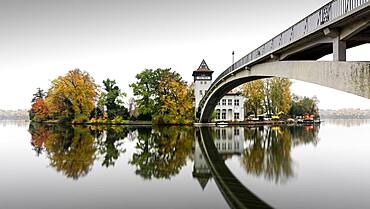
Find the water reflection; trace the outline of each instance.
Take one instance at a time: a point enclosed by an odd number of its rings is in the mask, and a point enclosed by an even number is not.
[[[29,129],[31,136],[31,144],[38,157],[44,152],[50,161],[50,165],[67,176],[76,179],[87,174],[91,170],[94,160],[98,158],[102,159],[101,165],[105,167],[114,166],[119,157],[127,151],[124,147],[125,139],[129,138],[136,141],[135,150],[129,162],[135,169],[135,173],[145,179],[160,178],[167,179],[178,174],[189,158],[194,159],[194,165],[193,176],[200,180],[203,188],[210,177],[210,173],[198,143],[194,143],[194,129],[190,127],[163,127],[159,128],[143,127],[134,128],[125,126],[98,127],[43,125],[31,123]],[[213,141],[218,152],[225,161],[234,155],[240,156],[241,164],[248,174],[263,177],[276,183],[283,183],[294,176],[293,161],[291,157],[291,151],[293,147],[303,144],[310,144],[317,145],[319,126],[265,127],[251,128],[237,127],[213,128],[208,140]]]
[[[132,156],[128,156],[128,164],[133,168],[136,175],[146,180],[157,179],[170,179],[179,174],[184,166],[193,160],[193,178],[197,180],[204,191],[210,179],[213,177],[225,199],[232,208],[241,208],[255,204],[265,208],[270,207],[242,185],[227,167],[225,161],[234,156],[241,161],[241,169],[245,170],[247,175],[251,175],[263,178],[274,183],[284,183],[295,176],[291,152],[294,147],[304,144],[311,144],[316,145],[318,141],[319,126],[263,127],[224,127],[204,128],[182,127],[144,127],[110,126],[105,127],[93,126],[71,126],[45,125],[30,123],[29,130],[31,137],[31,145],[37,156],[46,156],[50,166],[68,178],[77,180],[87,175],[91,171],[95,161],[101,162],[101,166],[113,168],[121,157],[127,154],[127,142],[136,144],[131,149]]]
[[[325,123],[337,125],[337,126],[352,127],[365,125],[370,123],[370,119],[325,119]]]
[[[264,176],[265,179],[279,183],[285,183],[289,178],[294,177],[293,162],[291,155],[292,148],[301,144],[313,143],[315,146],[318,142],[318,137],[319,126],[294,126],[290,127],[262,127],[245,129],[246,141],[247,145],[243,151],[241,161],[247,173],[257,176]]]
[[[32,123],[30,126],[29,130],[32,136],[31,143],[38,156],[46,149],[46,155],[50,162],[50,166],[54,168],[59,172],[61,172],[66,176],[75,179],[87,175],[91,168],[95,159],[96,146],[94,138],[91,134],[90,130],[86,127],[78,126],[79,127],[61,126],[42,126]]]
[[[132,130],[125,126],[111,126],[103,128],[104,127],[98,127],[92,126],[91,129],[96,138],[98,150],[99,155],[103,156],[102,166],[109,167],[115,165],[115,161],[119,158],[120,155],[126,151],[123,146],[124,144],[124,140]]]
[[[154,129],[148,128],[142,128],[138,129],[138,140],[136,146],[136,150],[132,157],[130,164],[135,166],[137,175],[139,175],[145,179],[158,178],[165,178],[167,179],[179,173],[182,167],[186,164],[186,160],[192,150],[193,136],[193,129],[189,127],[163,127]]]

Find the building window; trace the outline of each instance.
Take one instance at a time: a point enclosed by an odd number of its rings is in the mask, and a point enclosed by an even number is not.
[[[226,150],[226,143],[222,143],[222,150]]]
[[[220,105],[220,101],[218,101],[217,105]]]
[[[236,128],[234,130],[234,134],[235,136],[239,136],[240,134],[240,130]]]
[[[222,129],[221,132],[223,141],[224,140],[226,140],[226,129]]]
[[[216,139],[220,139],[221,137],[220,129],[216,129]]]
[[[226,120],[226,109],[223,109],[222,111],[222,115],[221,116],[223,120]]]
[[[205,90],[205,94],[207,94],[207,90]]]
[[[222,99],[222,105],[226,105],[226,99]],[[225,114],[226,114],[226,113],[225,112]]]
[[[203,84],[203,81],[200,81],[200,84]]]
[[[237,106],[239,106],[239,99],[235,99],[234,101],[234,105]]]
[[[228,105],[231,106],[232,106],[232,99],[228,99]]]
[[[239,113],[234,113],[234,119],[237,120],[238,120],[240,116],[239,117]]]
[[[203,95],[202,92],[202,90],[199,91],[201,96]]]
[[[207,84],[206,80],[205,82],[204,80],[204,84]]]
[[[220,110],[218,108],[216,111],[216,119],[218,119],[219,121],[220,117]]]

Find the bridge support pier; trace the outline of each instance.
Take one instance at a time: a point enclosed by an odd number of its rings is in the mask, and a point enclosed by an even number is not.
[[[333,61],[346,61],[346,41],[340,40],[340,37],[338,36],[334,38],[333,39]]]

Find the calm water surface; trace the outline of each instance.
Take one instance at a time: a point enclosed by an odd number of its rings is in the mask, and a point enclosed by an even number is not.
[[[281,208],[370,208],[370,121],[362,120],[328,120],[320,126],[268,127],[247,128],[243,127],[219,127],[208,129],[177,127],[152,128],[148,127],[83,127],[43,126],[21,122],[0,121],[0,159],[1,164],[0,181],[0,208],[64,208],[226,208],[259,205],[264,207]]]

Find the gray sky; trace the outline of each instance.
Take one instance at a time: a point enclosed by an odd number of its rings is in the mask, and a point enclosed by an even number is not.
[[[71,69],[78,68],[89,72],[99,84],[106,78],[116,79],[121,88],[131,95],[128,84],[135,81],[135,75],[146,68],[162,68],[169,67],[179,72],[187,82],[192,80],[191,72],[198,67],[202,59],[205,59],[211,69],[215,71],[215,77],[231,64],[231,51],[236,51],[236,58],[240,58],[309,14],[327,2],[327,0],[293,1],[286,0],[274,1],[261,0],[257,1],[236,0],[232,1],[222,0],[189,0],[185,1],[169,0],[144,1],[136,0],[129,1],[99,0],[65,0],[61,1],[51,0],[0,0],[0,98],[0,109],[8,109],[29,108],[32,95],[37,87],[47,89],[51,80]],[[320,100],[320,108],[334,108],[351,107],[370,108],[370,104],[368,100],[326,88],[300,82],[294,82],[292,89],[295,93],[311,96],[316,94]],[[348,51],[349,60],[370,60],[370,46],[366,45]]]

